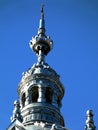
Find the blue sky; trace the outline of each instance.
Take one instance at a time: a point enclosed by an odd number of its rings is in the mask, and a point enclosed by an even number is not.
[[[28,44],[32,36],[36,35],[39,23],[40,15],[40,9],[41,3],[45,3],[45,12],[46,30],[46,34],[51,36],[54,42],[54,46],[52,51],[51,51],[46,58],[47,63],[53,68],[55,69],[57,73],[61,75],[61,80],[65,88],[65,95],[62,102],[62,107],[61,111],[64,118],[66,127],[72,130],[83,130],[85,123],[85,116],[86,110],[91,109],[94,111],[94,118],[95,124],[98,128],[98,1],[96,0],[27,0],[0,0],[0,84],[1,92],[0,97],[1,101],[0,106],[0,118],[1,116],[0,124],[0,130],[5,130],[10,123],[10,117],[12,114],[13,108],[13,104],[14,100],[18,99],[17,90],[18,84],[20,81],[22,76],[22,72],[26,71],[30,67],[37,61],[36,55],[32,52]]]

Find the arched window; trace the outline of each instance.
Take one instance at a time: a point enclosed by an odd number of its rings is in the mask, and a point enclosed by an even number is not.
[[[35,86],[33,87],[32,87],[30,91],[31,99],[31,103],[33,103],[37,102],[39,94],[38,93],[38,88],[39,87]]]
[[[49,87],[47,87],[46,90],[45,94],[46,102],[50,104],[52,103],[53,90]]]
[[[22,98],[22,107],[26,106],[25,105],[26,97],[25,98],[25,93],[23,93]]]
[[[59,107],[61,107],[62,106],[61,101],[59,96],[57,102]]]

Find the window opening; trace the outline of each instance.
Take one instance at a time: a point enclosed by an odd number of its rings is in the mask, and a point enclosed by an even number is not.
[[[25,92],[22,97],[22,107],[26,106],[25,105],[26,97],[25,96]]]
[[[47,103],[51,104],[52,102],[53,91],[49,86],[48,88],[47,86],[45,95],[46,101]]]
[[[36,86],[34,87],[32,87],[31,92],[31,103],[33,103],[37,102],[39,94],[38,93],[38,87]]]

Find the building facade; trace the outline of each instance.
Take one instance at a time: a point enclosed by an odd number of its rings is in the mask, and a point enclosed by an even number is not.
[[[38,34],[31,39],[29,44],[32,50],[34,51],[38,58],[38,61],[29,69],[25,72],[23,73],[22,78],[18,86],[18,90],[19,100],[15,101],[14,103],[14,107],[13,114],[11,118],[11,123],[7,129],[8,130],[39,130],[43,129],[48,130],[67,130],[67,129],[65,125],[63,117],[60,111],[61,106],[61,102],[64,95],[64,88],[60,80],[60,76],[45,62],[45,57],[51,50],[53,46],[53,42],[50,37],[45,34],[46,30],[45,27],[44,10],[42,5],[41,14],[41,18],[39,24]],[[87,118],[85,128],[85,130],[96,130],[93,119],[93,114],[91,110],[87,110]]]

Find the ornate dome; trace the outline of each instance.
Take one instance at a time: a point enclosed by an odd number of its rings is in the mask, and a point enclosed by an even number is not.
[[[56,71],[52,69],[47,63],[43,63],[43,61],[40,65],[39,63],[39,62],[35,64],[25,72],[23,72],[22,77],[22,78],[19,84],[18,91],[20,91],[20,89],[24,86],[26,85],[24,84],[28,84],[28,85],[33,83],[36,84],[40,84],[38,83],[43,82],[47,83],[47,86],[49,82],[52,84],[56,84],[54,85],[58,86],[59,89],[61,94],[60,93],[60,98],[62,98],[64,94],[64,89],[63,85],[60,81],[60,76],[55,72]]]
[[[35,64],[25,72],[23,72],[22,76],[23,74],[22,79],[23,80],[32,75],[40,75],[38,74],[42,75],[46,76],[45,75],[47,76],[51,76],[57,78],[59,78],[59,75],[46,63],[42,64],[36,63],[38,64]]]

